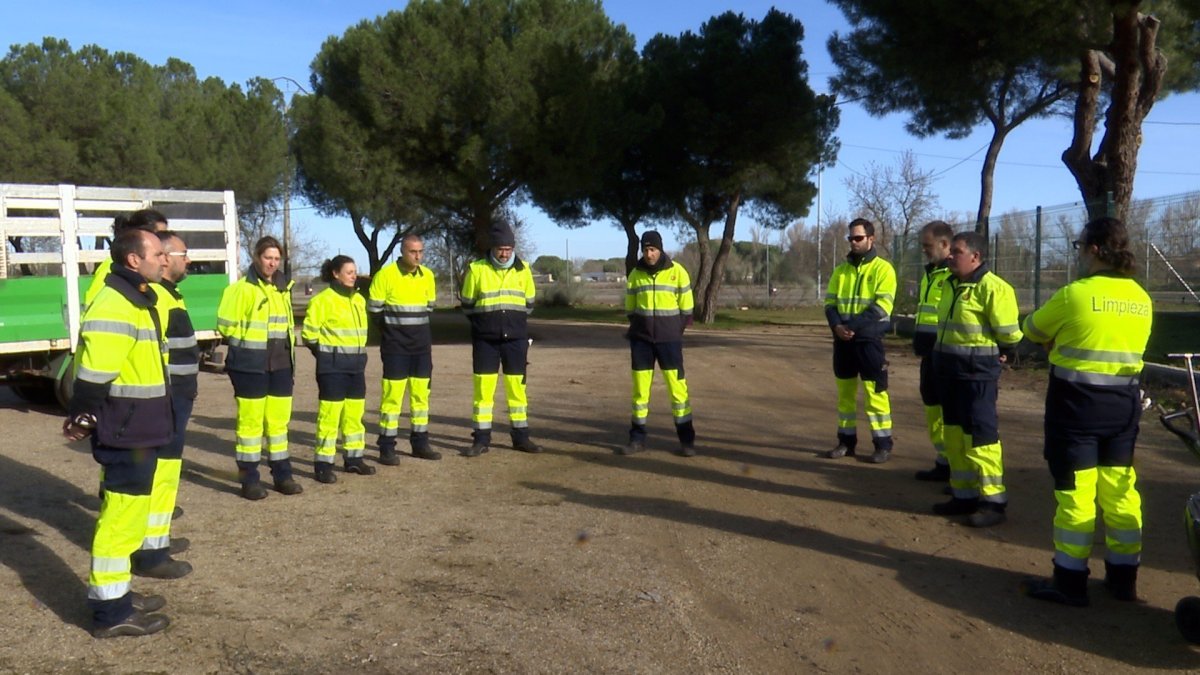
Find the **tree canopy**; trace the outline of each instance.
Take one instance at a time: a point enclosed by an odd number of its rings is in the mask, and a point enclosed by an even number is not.
[[[0,181],[216,190],[233,189],[243,211],[259,210],[279,197],[285,172],[287,150],[280,92],[269,80],[253,79],[244,88],[215,78],[199,79],[191,65],[175,59],[156,67],[126,52],[110,53],[91,44],[74,52],[66,41],[48,37],[40,44],[14,45],[0,63]]]
[[[367,171],[395,173],[399,192],[416,198],[427,209],[442,216],[444,226],[470,230],[478,251],[485,250],[488,228],[513,200],[524,198],[527,184],[561,154],[553,144],[569,126],[562,123],[591,99],[590,88],[617,52],[632,45],[627,33],[610,22],[598,2],[587,0],[449,0],[413,0],[405,9],[362,23],[327,41],[313,63],[313,97],[328,100],[371,152]],[[351,204],[333,181],[323,181],[306,168],[305,173],[338,203]]]

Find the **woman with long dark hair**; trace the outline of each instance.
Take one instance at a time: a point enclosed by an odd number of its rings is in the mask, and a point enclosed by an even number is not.
[[[1087,223],[1075,244],[1081,278],[1059,289],[1051,299],[1024,321],[1024,336],[1048,347],[1051,369],[1045,407],[1045,455],[1054,483],[1057,507],[1054,519],[1054,563],[1053,578],[1027,581],[1026,590],[1030,597],[1075,606],[1088,606],[1087,578],[1099,502],[1105,526],[1105,585],[1116,600],[1137,601],[1136,581],[1142,547],[1142,508],[1133,461],[1142,408],[1139,384],[1143,355],[1151,331],[1153,308],[1150,297],[1134,279],[1135,261],[1124,224],[1116,218],[1100,218]]]
[[[363,420],[365,405],[365,380],[367,328],[366,301],[356,288],[357,271],[355,262],[349,256],[339,255],[323,263],[320,278],[330,286],[312,298],[306,310],[301,338],[316,358],[316,376],[319,396],[315,456],[315,478],[322,483],[335,483],[337,478],[333,471],[339,431],[342,437],[346,472],[367,475],[375,474],[375,468],[364,463],[365,431]]]

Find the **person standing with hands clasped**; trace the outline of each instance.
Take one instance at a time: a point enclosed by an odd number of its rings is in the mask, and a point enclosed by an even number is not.
[[[161,322],[155,308],[157,298],[149,283],[160,281],[168,261],[158,238],[150,232],[132,228],[116,236],[111,249],[113,263],[105,281],[82,316],[74,392],[62,433],[73,442],[90,436],[93,456],[102,468],[102,500],[91,549],[88,600],[95,638],[150,635],[169,625],[166,615],[150,613],[166,605],[162,596],[144,596],[131,590],[132,555],[143,545],[147,530],[158,453],[173,440],[173,419]]]
[[[1089,221],[1077,241],[1079,279],[1059,289],[1048,302],[1024,320],[1025,337],[1048,348],[1051,367],[1045,405],[1044,452],[1054,484],[1055,497],[1053,578],[1026,581],[1026,592],[1033,598],[1075,606],[1089,605],[1087,582],[1099,501],[1105,526],[1105,585],[1116,600],[1137,601],[1136,583],[1142,547],[1142,508],[1133,461],[1142,408],[1139,381],[1143,365],[1142,358],[1151,332],[1153,311],[1152,299],[1134,279],[1135,261],[1124,224],[1113,217]]]
[[[1003,364],[1013,355],[1022,335],[1018,325],[1018,306],[1013,288],[986,267],[987,239],[978,232],[963,232],[952,239],[948,266],[952,274],[941,296],[938,313],[938,336],[933,353],[933,367],[938,380],[938,395],[943,411],[943,442],[950,469],[951,500],[933,505],[933,511],[940,515],[967,515],[967,525],[974,527],[994,526],[1006,521],[1007,495],[1003,479],[1003,465],[997,409],[998,382]]]
[[[867,461],[878,464],[888,461],[893,447],[891,411],[888,393],[887,363],[882,339],[888,328],[897,285],[895,271],[891,264],[878,256],[874,247],[874,224],[863,218],[855,218],[849,225],[847,238],[850,249],[846,261],[836,267],[829,281],[825,302],[825,314],[834,337],[833,368],[837,384],[837,446],[824,454],[827,458],[836,459],[855,454],[857,442],[857,387],[861,377],[865,394],[865,409],[870,426],[874,451]]]
[[[523,452],[538,453],[543,449],[530,439],[526,391],[526,372],[529,343],[526,319],[534,307],[535,289],[530,267],[515,254],[515,234],[507,223],[498,220],[491,228],[489,235],[490,248],[486,255],[469,266],[462,284],[461,305],[471,324],[473,383],[473,443],[463,454],[473,458],[489,450],[493,417],[493,400],[498,380],[498,372],[502,368],[511,429],[512,448]]]
[[[692,412],[683,365],[683,336],[685,328],[692,323],[694,304],[690,278],[685,268],[672,260],[662,249],[662,237],[657,231],[645,231],[641,238],[643,255],[628,278],[624,307],[631,325],[627,334],[630,343],[632,378],[632,420],[628,444],[619,450],[619,454],[628,455],[643,451],[647,434],[646,426],[654,368],[656,361],[662,371],[672,404],[672,413],[679,443],[679,454],[689,458],[696,454]]]
[[[370,285],[367,309],[380,334],[380,356],[383,368],[382,389],[379,411],[379,434],[378,438],[379,462],[385,465],[397,465],[400,461],[396,451],[403,400],[407,388],[409,393],[411,426],[409,439],[412,457],[435,461],[441,459],[441,454],[432,449],[429,438],[429,418],[432,369],[432,334],[430,317],[436,298],[436,285],[434,271],[420,264],[424,253],[424,244],[421,237],[410,233],[401,240],[400,258],[393,264],[386,265],[375,274]]]
[[[300,494],[303,490],[293,477],[288,446],[288,431],[292,410],[294,379],[294,314],[291,301],[292,284],[281,268],[283,246],[272,236],[260,238],[254,246],[252,264],[246,276],[225,288],[217,313],[217,331],[228,341],[229,349],[226,365],[234,390],[237,407],[235,450],[242,498],[259,501],[269,495],[260,482],[259,471],[264,439],[267,443],[268,461],[276,490],[285,495]]]
[[[943,289],[950,274],[948,266],[949,250],[954,233],[949,224],[939,220],[928,223],[921,230],[919,240],[926,263],[919,284],[918,303],[913,340],[914,353],[920,357],[919,376],[919,391],[924,407],[927,432],[936,453],[934,466],[930,469],[917,471],[914,476],[918,480],[936,482],[947,482],[951,473],[944,451],[942,408],[937,395],[937,382],[932,365],[932,352],[937,339],[938,327],[938,308]]]
[[[301,339],[315,357],[319,403],[316,427],[315,478],[320,483],[335,483],[337,478],[333,471],[339,430],[342,436],[346,472],[364,475],[374,475],[375,468],[364,463],[365,429],[363,422],[366,386],[365,380],[367,329],[366,301],[356,288],[357,272],[355,262],[347,256],[339,255],[324,262],[321,268],[321,277],[330,287],[312,298],[306,310]]]

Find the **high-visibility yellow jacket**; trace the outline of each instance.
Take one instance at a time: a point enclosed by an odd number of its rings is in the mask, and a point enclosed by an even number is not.
[[[104,258],[97,266],[91,283],[83,298],[83,306],[87,308],[105,285],[105,279],[111,270],[112,264],[111,258]]]
[[[498,269],[485,257],[474,262],[469,266],[464,278],[461,295],[462,308],[470,320],[473,339],[491,341],[527,339],[527,316],[532,312],[536,292],[530,268],[519,258],[515,259],[512,266],[507,269]]]
[[[252,265],[246,276],[224,289],[217,313],[217,330],[226,340],[229,346],[226,369],[231,371],[265,373],[268,366],[268,341],[272,340],[285,347],[294,363],[293,346],[295,342],[294,314],[291,302],[291,290],[293,282],[284,280],[282,272],[276,272],[274,282],[263,279]]]
[[[938,321],[938,308],[944,285],[950,274],[945,261],[937,263],[930,263],[925,266],[923,275],[919,283],[918,302],[913,340],[914,353],[920,356],[930,356],[937,339]]]
[[[1053,343],[1049,358],[1054,376],[1071,382],[1103,386],[1124,386],[1136,384],[1143,367],[1143,356],[1152,328],[1153,305],[1151,299],[1138,283],[1132,279],[1111,274],[1101,273],[1074,281],[1059,289],[1047,303],[1026,318],[1024,325],[1025,336],[1032,341],[1042,344]]]
[[[183,298],[174,283],[164,279],[160,284],[151,283],[157,297],[156,307],[167,348],[167,367],[169,374],[172,395],[194,399],[197,394],[197,377],[199,370],[199,351],[194,329]]]
[[[872,249],[862,256],[847,255],[847,260],[836,267],[829,280],[825,302],[825,312],[830,328],[843,325],[855,333],[855,340],[880,339],[888,329],[897,286],[895,270],[889,262],[879,257]]]
[[[430,324],[430,313],[436,301],[436,285],[434,273],[428,268],[420,265],[411,272],[406,272],[397,263],[387,265],[378,271],[371,280],[367,309],[373,321],[379,326],[381,339],[380,354],[423,354],[431,351],[432,339]]]
[[[364,371],[367,363],[367,315],[366,302],[361,294],[353,289],[336,288],[331,286],[312,298],[306,310],[301,336],[304,343],[315,353],[317,374],[336,373],[356,373]]]
[[[167,388],[169,377],[166,372],[165,349],[155,305],[156,295],[142,276],[124,267],[114,267],[82,318],[79,349],[76,358],[76,380],[73,397],[69,407],[72,415],[87,413],[97,417],[96,438],[101,444],[114,448],[145,449],[168,445],[173,435],[173,414]]]
[[[664,252],[665,264],[660,264],[658,269],[652,269],[641,259],[628,277],[625,299],[625,310],[630,322],[629,338],[651,342],[676,342],[682,340],[684,330],[690,322],[694,308],[694,298],[689,274],[683,266],[670,260]]]
[[[938,318],[938,336],[933,355],[934,370],[939,376],[956,379],[977,380],[998,379],[1002,368],[999,360],[1002,350],[1007,354],[1022,338],[1018,320],[1018,306],[1014,289],[1006,282],[982,265],[966,280],[960,280],[952,275],[948,279],[939,303]]]

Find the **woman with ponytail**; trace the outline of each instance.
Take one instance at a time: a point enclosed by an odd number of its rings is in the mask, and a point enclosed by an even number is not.
[[[314,297],[307,308],[301,338],[317,360],[316,373],[319,397],[315,457],[315,478],[322,483],[335,483],[337,478],[333,471],[339,431],[342,437],[346,472],[367,475],[375,474],[375,468],[364,463],[365,433],[363,419],[365,404],[365,380],[367,328],[366,301],[356,288],[357,272],[355,262],[347,256],[339,255],[323,263],[320,278],[330,286]]]
[[[1135,262],[1124,223],[1114,218],[1100,218],[1087,223],[1075,244],[1081,278],[1065,286],[1024,321],[1024,336],[1047,347],[1051,366],[1045,409],[1045,457],[1055,484],[1054,555],[1053,578],[1027,581],[1026,590],[1031,597],[1074,606],[1089,605],[1087,583],[1098,501],[1103,514],[1106,547],[1105,586],[1118,601],[1137,601],[1136,581],[1142,547],[1142,512],[1133,461],[1142,408],[1139,384],[1143,355],[1151,330],[1153,309],[1150,297],[1133,278]]]

